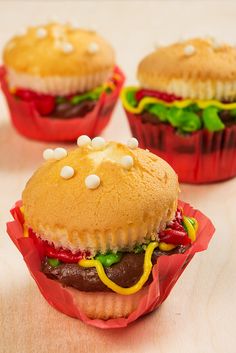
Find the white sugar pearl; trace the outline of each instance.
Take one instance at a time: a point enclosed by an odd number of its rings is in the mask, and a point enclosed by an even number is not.
[[[54,159],[54,150],[52,149],[45,149],[43,153],[43,157],[45,160]]]
[[[68,42],[66,42],[62,44],[62,51],[67,54],[73,52],[74,48],[72,44]]]
[[[37,29],[36,34],[37,38],[40,38],[41,39],[46,37],[47,35],[47,30],[45,28],[41,27]]]
[[[104,138],[98,136],[98,137],[93,138],[91,142],[93,148],[97,150],[101,149],[105,146],[105,142]]]
[[[85,184],[88,189],[96,189],[100,184],[100,177],[94,174],[90,174],[92,175],[87,176],[85,180]]]
[[[99,48],[99,45],[95,42],[91,42],[88,47],[88,49],[87,49],[89,53],[93,54],[97,52],[98,52]]]
[[[73,177],[74,173],[74,169],[72,167],[68,166],[64,166],[61,170],[60,172],[60,176],[65,179],[71,179],[69,178]]]
[[[121,164],[124,168],[128,170],[129,169],[131,169],[134,164],[134,160],[133,160],[132,156],[128,155],[124,156],[121,159]]]
[[[137,139],[135,138],[131,138],[127,141],[127,145],[130,149],[134,149],[138,147],[138,143],[139,144]]]
[[[66,149],[59,147],[55,149],[54,152],[54,158],[57,160],[59,160],[67,156],[67,152]]]
[[[77,144],[79,147],[84,146],[90,144],[91,144],[91,140],[89,136],[85,135],[80,135],[82,136],[79,136],[77,140]]]
[[[189,56],[193,55],[196,51],[195,47],[192,45],[189,45],[185,46],[184,50],[184,54],[188,56]]]

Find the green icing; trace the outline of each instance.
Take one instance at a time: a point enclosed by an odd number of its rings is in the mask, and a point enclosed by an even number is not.
[[[173,126],[177,128],[179,131],[188,132],[192,132],[200,129],[201,127],[201,122],[200,118],[196,113],[189,111],[188,112],[185,108],[181,109],[176,107],[171,107],[168,109],[167,116],[168,122]]]
[[[236,118],[236,109],[232,109],[231,111],[230,109],[230,115],[235,118]]]
[[[91,91],[81,94],[76,95],[69,99],[65,97],[61,97],[61,96],[56,97],[56,104],[62,104],[68,102],[69,102],[73,105],[76,105],[86,100],[97,100],[99,99],[101,94],[105,91],[106,93],[110,93],[112,91],[110,87],[109,87],[100,86],[95,89]]]
[[[106,86],[104,90],[105,92],[109,94],[110,92],[111,94],[112,90],[109,86]]]
[[[184,108],[186,112],[188,112],[199,113],[201,110],[198,106],[197,104],[190,104],[190,105]]]
[[[122,257],[122,253],[120,252],[115,253],[109,252],[110,253],[103,254],[99,254],[95,256],[95,259],[101,262],[101,264],[105,267],[109,267],[114,264],[120,262],[120,261]]]
[[[200,109],[197,104],[191,104],[184,108],[179,108],[174,106],[168,107],[166,105],[159,103],[152,103],[154,104],[149,104],[145,107],[145,111],[146,111],[157,117],[161,122],[165,122],[170,124],[174,127],[181,133],[189,133],[197,131],[203,128],[207,129],[209,131],[214,132],[222,130],[226,127],[221,120],[219,114],[220,109],[213,106],[208,107],[204,109]],[[126,100],[132,107],[136,107],[138,103],[135,96],[137,90],[128,90],[126,94]],[[231,116],[236,117],[236,109],[232,109],[230,112]]]
[[[99,98],[101,94],[104,90],[104,87],[102,86],[99,87],[89,92],[87,92],[83,94],[73,96],[70,100],[70,101],[72,105],[76,105],[82,102],[82,101],[89,100],[95,100],[99,99]]]
[[[167,121],[167,118],[168,108],[166,107],[162,104],[151,104],[145,109],[149,112],[154,115],[158,117],[160,121],[165,122]]]
[[[135,254],[138,254],[144,252],[144,249],[142,245],[138,245],[133,249],[135,250],[133,250]]]
[[[57,259],[53,258],[48,258],[48,260],[47,260],[50,266],[55,267],[59,266],[61,262]]]
[[[173,106],[171,107],[167,107],[163,104],[159,103],[157,104],[152,104],[146,107],[145,110],[154,115],[162,122],[168,122],[180,132],[192,132],[196,131],[200,129],[202,125],[199,115],[195,113],[197,110],[195,105],[190,106],[185,108],[178,108]]]
[[[130,90],[128,92],[127,90],[126,97],[126,98],[128,102],[132,107],[136,107],[138,102],[137,101],[135,96],[136,92],[134,89],[134,91]]]
[[[218,114],[219,109],[215,107],[211,106],[210,106],[203,110],[202,117],[204,124],[205,128],[212,132],[217,131],[223,130],[225,127],[225,126],[222,122]]]

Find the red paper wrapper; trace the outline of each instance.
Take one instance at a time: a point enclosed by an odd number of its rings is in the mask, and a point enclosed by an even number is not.
[[[49,279],[40,271],[41,263],[41,259],[32,239],[23,236],[23,220],[20,210],[21,202],[17,202],[11,212],[15,220],[7,224],[7,232],[16,246],[23,256],[25,261],[32,276],[35,280],[42,294],[48,302],[52,306],[63,313],[70,316],[81,320],[90,325],[101,328],[118,328],[125,327],[140,317],[156,309],[166,298],[187,265],[191,260],[196,252],[202,251],[206,249],[213,234],[215,229],[210,220],[198,210],[194,210],[191,206],[183,202],[179,201],[179,206],[183,207],[183,213],[188,216],[196,218],[199,224],[199,227],[196,240],[190,248],[183,254],[177,254],[169,256],[161,256],[152,271],[153,279],[147,293],[142,297],[136,310],[126,318],[113,319],[107,320],[92,319],[88,318],[78,306],[73,295],[73,291],[69,291],[68,288],[64,288],[59,282]]]
[[[175,170],[178,175],[181,182],[191,183],[195,184],[216,182],[228,179],[236,176],[236,124],[219,132],[210,132],[206,130],[201,130],[189,135],[179,135],[172,126],[164,124],[155,125],[148,122],[143,123],[140,115],[136,115],[126,111],[132,133],[139,141],[140,147],[148,149],[167,161]]]
[[[119,75],[120,79],[117,83],[114,91],[108,94],[104,92],[101,96],[94,109],[83,117],[64,119],[59,119],[47,117],[42,117],[37,111],[33,102],[28,102],[21,100],[17,100],[9,91],[4,67],[0,67],[0,82],[8,104],[13,125],[15,126],[19,133],[31,139],[51,142],[68,141],[75,141],[79,135],[85,134],[92,137],[100,134],[110,120],[114,108],[119,96],[119,94],[125,79],[124,75],[118,67],[115,68],[114,73]]]

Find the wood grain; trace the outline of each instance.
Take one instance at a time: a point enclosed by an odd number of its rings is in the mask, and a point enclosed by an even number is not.
[[[40,294],[29,274],[21,257],[6,235],[5,224],[10,218],[9,209],[20,196],[25,183],[34,170],[41,162],[41,154],[46,145],[42,143],[27,140],[17,134],[10,124],[4,100],[0,95],[0,292],[0,353],[97,352],[174,353],[235,353],[236,285],[236,219],[235,214],[236,180],[205,186],[182,185],[181,198],[205,212],[213,221],[217,229],[208,251],[197,255],[182,276],[169,297],[159,310],[138,321],[126,329],[104,331],[87,326],[77,320],[69,318],[50,307]],[[40,23],[54,14],[64,19],[78,19],[82,26],[95,27],[112,42],[117,50],[118,61],[129,76],[128,83],[135,83],[135,66],[139,59],[153,48],[154,43],[175,40],[183,36],[213,34],[222,39],[235,40],[236,3],[230,2],[176,2],[94,1],[83,2],[75,1],[24,1],[0,1],[0,48],[18,28],[34,22]],[[131,134],[120,105],[116,109],[112,122],[104,133],[105,138],[124,140]]]

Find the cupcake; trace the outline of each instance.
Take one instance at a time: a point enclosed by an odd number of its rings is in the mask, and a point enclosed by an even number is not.
[[[93,31],[76,28],[68,24],[64,25],[56,23],[52,23],[44,26],[31,27],[24,33],[13,38],[6,44],[3,54],[4,65],[1,69],[1,75],[2,87],[7,99],[13,123],[19,132],[30,138],[50,141],[75,140],[79,133],[87,133],[94,135],[102,130],[108,122],[115,104],[124,79],[123,75],[115,63],[115,54],[113,48],[99,35]]]
[[[51,305],[66,314],[80,319],[92,325],[105,328],[114,327],[122,327],[159,306],[169,293],[174,284],[196,251],[205,249],[214,231],[213,227],[209,220],[198,211],[194,211],[190,206],[178,201],[179,187],[177,175],[165,161],[148,151],[140,149],[136,138],[131,138],[126,145],[114,142],[105,142],[103,138],[97,137],[91,140],[88,136],[80,136],[78,140],[78,148],[68,152],[61,148],[45,150],[43,154],[46,161],[34,174],[26,185],[22,195],[22,200],[12,211],[15,221],[7,225],[9,234],[21,252],[41,292]]]
[[[146,147],[163,158],[170,163],[179,176],[180,181],[190,183],[208,183],[228,179],[236,176],[236,49],[228,45],[219,43],[212,39],[200,39],[196,38],[159,48],[142,60],[138,66],[137,75],[140,85],[139,87],[128,87],[123,90],[122,101],[134,136],[138,138],[142,147]]]

